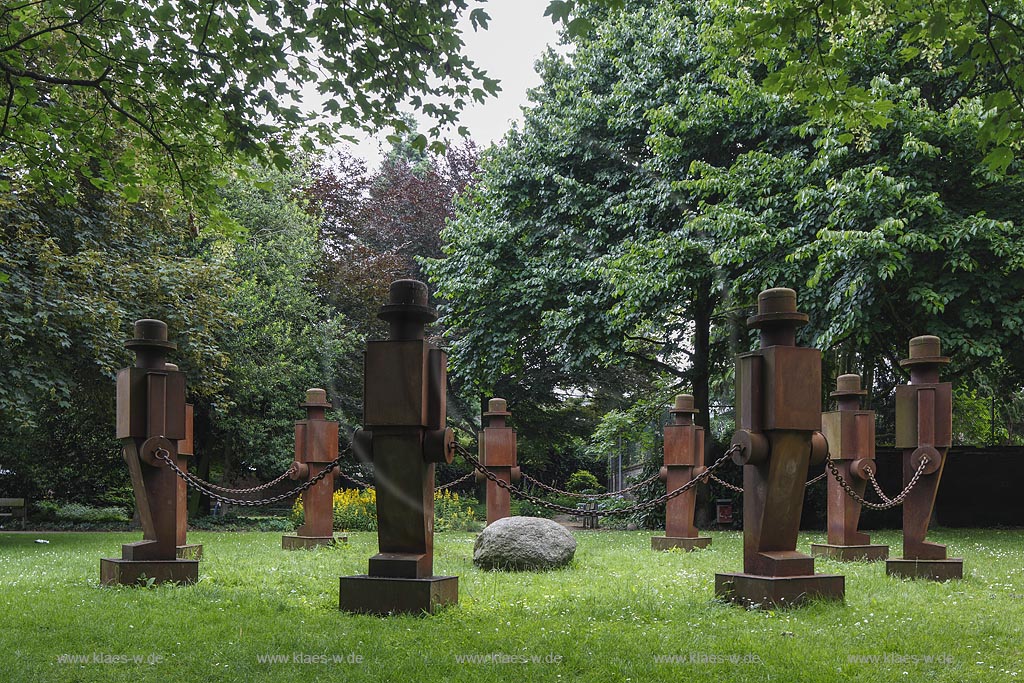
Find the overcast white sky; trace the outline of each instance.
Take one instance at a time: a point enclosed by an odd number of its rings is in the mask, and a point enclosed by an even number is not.
[[[527,103],[526,91],[541,82],[534,70],[534,64],[548,44],[556,45],[558,29],[544,13],[549,0],[491,0],[483,6],[491,17],[488,30],[474,32],[469,22],[467,12],[462,23],[466,54],[493,77],[500,79],[502,91],[482,104],[469,107],[462,114],[460,123],[469,129],[471,138],[481,146],[499,140],[508,129],[512,120],[521,120],[520,107]],[[368,139],[356,147],[356,152],[375,166],[381,159],[379,149],[386,133],[374,139]],[[470,9],[480,6],[470,2]]]

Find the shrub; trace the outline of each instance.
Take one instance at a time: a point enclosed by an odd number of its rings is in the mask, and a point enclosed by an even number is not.
[[[38,506],[48,518],[63,522],[86,523],[115,522],[130,522],[131,515],[128,509],[113,506],[100,508],[78,503],[54,503],[46,501],[40,502]]]
[[[600,484],[596,476],[590,472],[585,470],[578,470],[570,476],[566,482],[566,490],[576,493],[595,493],[600,491]]]
[[[291,520],[286,518],[269,516],[240,516],[234,513],[228,513],[224,515],[214,515],[199,517],[191,521],[189,525],[192,529],[202,530],[223,531],[280,531],[285,532],[293,530],[294,526]]]
[[[334,529],[342,531],[377,531],[376,497],[374,489],[340,489],[333,494],[333,505]],[[474,498],[462,498],[456,493],[447,490],[434,492],[435,508],[435,520],[434,527],[436,531],[469,531],[478,530],[482,525],[473,507],[480,505]],[[291,512],[290,519],[293,524],[300,527],[304,520],[301,498],[296,500]]]
[[[435,520],[434,525],[435,531],[476,531],[482,528],[482,522],[476,518],[474,507],[480,505],[475,498],[460,498],[459,494],[448,490],[434,492]]]
[[[510,511],[513,516],[521,516],[550,518],[554,516],[554,511],[527,500],[519,499],[513,499],[511,502],[511,507]]]

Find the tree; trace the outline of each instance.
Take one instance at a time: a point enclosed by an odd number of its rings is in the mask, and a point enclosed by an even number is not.
[[[439,233],[453,212],[454,197],[469,183],[477,165],[476,146],[471,142],[449,147],[443,154],[417,150],[411,143],[416,132],[394,142],[380,168],[370,172],[362,161],[343,152],[310,163],[303,193],[309,211],[319,219],[324,256],[319,283],[331,308],[347,318],[360,339],[385,337],[387,327],[377,316],[392,281],[401,278],[423,278],[418,260],[439,255]],[[338,394],[343,406],[353,415],[358,412],[362,393],[362,370],[339,377]],[[350,360],[353,367],[361,368],[360,348]]]
[[[1002,173],[1020,152],[1024,134],[1024,19],[1020,3],[1013,0],[957,0],[940,4],[925,4],[904,0],[843,0],[827,3],[786,0],[768,3],[742,0],[715,0],[713,7],[714,25],[707,28],[731,58],[756,67],[759,82],[773,93],[794,98],[817,124],[829,127],[839,124],[853,134],[890,126],[894,89],[884,93],[863,84],[875,76],[912,89],[913,85],[890,77],[904,68],[928,70],[947,77],[953,85],[954,98],[978,98],[985,110],[975,142],[987,153],[984,160],[991,172]],[[551,0],[545,15],[565,25],[568,36],[584,36],[594,28],[593,13],[622,8],[625,0]],[[885,71],[869,71],[877,62],[847,39],[860,32],[883,38],[895,52],[885,54]]]
[[[208,258],[233,273],[234,286],[225,293],[224,305],[236,315],[236,323],[222,333],[217,344],[230,359],[223,395],[197,405],[197,419],[201,424],[202,438],[197,443],[204,468],[208,458],[226,479],[251,478],[267,480],[281,473],[294,458],[294,422],[304,415],[298,407],[308,388],[324,388],[337,408],[335,417],[347,426],[357,422],[347,410],[349,396],[341,405],[335,379],[361,374],[358,354],[363,337],[347,318],[332,311],[317,284],[322,257],[316,221],[295,202],[302,182],[296,174],[264,172],[256,183],[234,180],[224,187],[224,211],[245,230],[243,241],[211,236],[201,247]]]
[[[948,85],[947,107],[976,98],[980,107],[976,143],[985,152],[984,163],[993,172],[1008,170],[1024,139],[1024,19],[1020,3],[1013,0],[958,0],[937,5],[907,0],[846,0],[828,3],[811,3],[800,0],[785,0],[768,4],[743,0],[717,0],[718,28],[736,58],[756,61],[765,86],[774,93],[788,93],[804,106],[814,122],[833,125],[838,121],[853,134],[887,128],[896,123],[892,113],[899,106],[898,99],[917,87],[913,81],[898,77],[909,70],[926,71],[943,78]],[[870,35],[876,45],[883,42],[892,52],[874,56],[861,50],[865,42],[849,37]],[[873,88],[869,84],[872,78],[890,82],[890,88]]]
[[[43,0],[0,7],[0,103],[0,163],[13,171],[0,182],[4,186],[17,176],[27,184],[52,187],[57,198],[71,201],[80,174],[98,187],[137,200],[141,188],[177,185],[185,202],[216,203],[216,181],[212,169],[222,168],[224,159],[245,156],[283,167],[295,135],[308,147],[317,139],[333,142],[352,128],[408,130],[398,107],[408,103],[433,119],[432,135],[455,120],[462,107],[497,91],[497,84],[463,55],[458,19],[468,8],[467,0],[391,3],[380,0],[316,3],[299,0],[270,3],[145,0],[140,2]],[[301,107],[314,89],[323,100],[322,112]],[[488,17],[481,7],[469,13],[474,27],[486,27]],[[427,136],[418,134],[412,143],[426,147]]]
[[[623,397],[626,406],[644,396],[652,403],[633,414],[648,415],[680,387],[731,398],[731,355],[757,343],[742,323],[761,288],[792,285],[813,322],[802,331],[801,342],[825,348],[825,382],[841,371],[860,371],[882,396],[905,379],[897,364],[909,337],[928,332],[939,334],[956,361],[947,376],[959,381],[985,382],[1000,394],[1016,394],[1024,379],[1017,336],[1024,313],[1024,265],[1014,250],[1022,235],[1020,173],[993,175],[980,149],[978,128],[986,115],[982,101],[958,97],[956,73],[936,73],[901,62],[889,35],[852,28],[845,41],[873,60],[859,84],[893,100],[892,125],[853,136],[842,128],[817,125],[796,101],[763,88],[757,74],[721,48],[708,4],[665,2],[652,6],[631,3],[622,11],[592,11],[592,30],[575,39],[571,58],[547,57],[523,130],[510,132],[502,146],[484,155],[482,179],[465,197],[444,236],[446,258],[431,265],[431,275],[448,304],[445,321],[462,335],[453,342],[453,372],[482,386],[511,385],[526,401],[546,401],[559,389],[599,386],[611,372],[635,371],[639,379]],[[900,85],[872,79],[879,63]]]
[[[531,95],[536,107],[527,112],[523,130],[512,130],[501,146],[485,155],[481,179],[460,202],[456,218],[444,233],[446,258],[431,264],[429,272],[446,304],[446,322],[458,335],[452,343],[453,372],[486,393],[501,386],[528,404],[553,405],[564,390],[617,397],[605,407],[634,403],[664,375],[672,380],[657,383],[657,395],[635,423],[643,430],[675,390],[693,387],[705,424],[708,418],[708,375],[712,357],[711,320],[724,292],[705,234],[688,225],[688,207],[663,174],[652,172],[651,113],[675,103],[685,92],[697,97],[703,59],[692,19],[668,2],[654,9],[631,6],[629,11],[594,16],[595,31],[575,40],[575,50],[569,59],[550,54],[540,63],[544,82]],[[715,154],[723,141],[701,127],[687,149],[697,156]]]
[[[231,286],[229,275],[224,268],[195,257],[179,222],[169,219],[165,204],[158,195],[147,194],[131,204],[95,189],[83,192],[83,202],[65,207],[44,190],[19,187],[0,195],[0,383],[0,470],[10,470],[1,483],[4,489],[20,495],[125,503],[131,500],[102,497],[123,495],[128,478],[113,431],[116,371],[131,364],[135,356],[122,346],[131,336],[133,321],[151,316],[165,320],[178,349],[171,357],[187,374],[193,396],[206,401],[224,391],[227,360],[219,346],[219,337],[234,320],[219,294]]]

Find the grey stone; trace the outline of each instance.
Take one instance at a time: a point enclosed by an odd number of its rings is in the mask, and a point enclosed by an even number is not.
[[[525,570],[540,570],[556,568],[568,564],[574,556],[577,541],[566,528],[550,519],[530,517],[514,516],[501,519],[487,526],[476,539],[473,556],[474,563],[484,569]]]

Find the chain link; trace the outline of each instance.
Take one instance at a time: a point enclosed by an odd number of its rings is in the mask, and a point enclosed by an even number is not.
[[[729,482],[723,480],[716,476],[712,474],[709,478],[727,489],[740,493],[743,493],[744,491],[743,487],[735,485]]]
[[[716,476],[712,475],[711,479],[717,483],[728,489],[742,494],[744,491],[743,487],[732,484],[721,479]],[[809,487],[822,479],[827,475],[827,471],[826,471],[812,479],[805,482],[805,488]]]
[[[204,481],[179,468],[166,450],[161,448],[155,451],[155,456],[166,464],[180,478],[197,490],[203,493],[212,499],[228,504],[247,507],[255,507],[269,505],[293,497],[317,484],[339,465],[342,458],[348,453],[347,449],[315,476],[292,490],[266,499],[254,500],[235,499],[222,495],[207,487]]]
[[[890,503],[892,499],[889,498],[882,490],[880,486],[875,477],[874,471],[869,468],[868,471],[868,476],[871,483],[874,489],[882,501],[886,503]]]
[[[830,458],[826,460],[826,465],[836,480],[844,490],[853,500],[870,509],[881,510],[889,509],[900,505],[918,482],[928,463],[928,458],[924,455],[916,471],[908,484],[900,494],[893,498],[888,498],[879,492],[886,502],[881,504],[868,501],[858,494],[842,476]],[[873,480],[874,476],[868,477]]]
[[[264,484],[255,487],[238,489],[226,488],[201,479],[196,475],[189,473],[192,479],[213,490],[224,493],[237,494],[253,493],[268,489],[279,483],[289,476],[293,470],[291,465],[287,470],[279,476],[273,480]]]
[[[805,483],[805,488],[809,487],[822,479],[828,474],[827,470],[816,477],[810,480]]]
[[[435,491],[442,491],[454,487],[470,478],[476,473],[472,470],[464,475],[452,481],[434,488]]]
[[[374,485],[367,482],[354,476],[344,472],[339,468],[338,473],[341,477],[363,488],[368,489],[374,489]]]
[[[566,491],[544,483],[525,473],[521,477],[529,483],[540,488],[557,494],[580,499],[592,500],[620,496],[624,494],[629,493],[653,482],[659,478],[660,474],[656,473],[644,480],[635,483],[626,488],[614,492],[610,492],[591,494],[585,494]]]
[[[666,502],[684,493],[709,477],[711,473],[722,465],[731,457],[733,453],[741,450],[743,446],[735,445],[702,473],[686,484],[656,498],[623,508],[612,510],[587,510],[585,514],[589,516],[604,517],[627,515],[646,510]],[[470,464],[487,478],[517,497],[522,498],[541,506],[561,513],[575,515],[579,513],[579,509],[551,503],[531,494],[499,478],[478,461],[475,455],[463,446],[457,444],[457,449]]]

